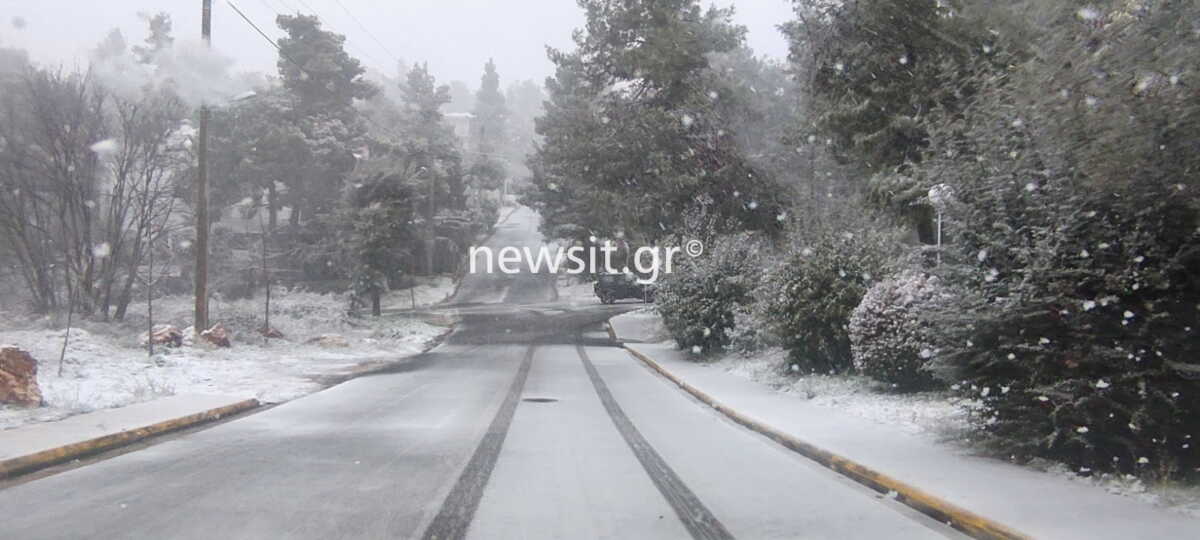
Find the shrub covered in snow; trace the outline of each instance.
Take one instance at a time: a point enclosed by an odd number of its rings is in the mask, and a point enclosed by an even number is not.
[[[929,157],[922,165],[931,177],[954,179],[955,201],[947,207],[947,232],[952,240],[938,274],[955,295],[937,311],[937,355],[933,366],[949,381],[983,402],[979,431],[1008,456],[1041,456],[1063,461],[1080,470],[1184,476],[1200,470],[1200,276],[1200,213],[1197,208],[1195,142],[1200,135],[1200,124],[1179,120],[1200,113],[1195,90],[1160,77],[1142,89],[1095,73],[1166,73],[1194,54],[1195,36],[1169,46],[1135,38],[1149,31],[1192,36],[1191,23],[1200,12],[1195,5],[1167,3],[1101,27],[1061,33],[1038,44],[1037,58],[1002,80],[982,81],[977,103],[933,131]]]
[[[1196,212],[1185,202],[1150,193],[1117,198],[1109,194],[1079,195],[1060,207],[1043,206],[1036,199],[1006,202],[1021,209],[1027,229],[982,227],[1004,219],[994,212],[1004,187],[970,201],[961,224],[974,224],[978,232],[961,235],[961,260],[941,271],[946,280],[963,291],[939,310],[936,371],[982,398],[989,411],[981,428],[1008,454],[1050,456],[1090,470],[1134,471],[1151,465],[1167,474],[1174,468],[1196,469],[1200,462],[1193,438],[1200,438],[1200,338],[1200,282],[1194,272],[1200,265],[1200,237]]]
[[[852,369],[850,338],[847,328],[852,311],[858,306],[867,290],[886,270],[886,263],[896,249],[893,235],[868,229],[858,229],[853,232],[832,230],[796,240],[789,254],[776,264],[755,294],[762,310],[769,315],[770,331],[779,336],[784,346],[789,352],[789,362],[799,370],[807,372],[843,372]]]
[[[938,278],[920,271],[908,270],[872,286],[852,313],[849,326],[849,334],[855,368],[858,372],[902,390],[918,390],[930,387],[936,380],[923,368],[933,355],[930,324],[921,317],[939,293]]]
[[[750,234],[737,234],[719,238],[707,246],[703,255],[696,258],[678,258],[673,273],[663,278],[656,293],[655,301],[667,329],[680,347],[698,352],[706,352],[728,346],[735,323],[735,313],[740,306],[751,301],[751,293],[761,276],[761,266],[758,262],[760,250]]]

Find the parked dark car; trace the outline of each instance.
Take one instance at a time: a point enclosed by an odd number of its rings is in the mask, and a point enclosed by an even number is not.
[[[601,274],[594,286],[595,293],[603,304],[610,304],[622,299],[636,298],[646,302],[653,302],[654,290],[652,285],[638,283],[636,275],[628,274]]]

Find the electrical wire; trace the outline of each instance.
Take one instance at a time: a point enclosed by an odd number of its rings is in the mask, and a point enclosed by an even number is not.
[[[226,3],[249,25],[261,36],[276,49],[282,59],[290,63],[306,75],[311,77],[313,75],[300,64],[286,55],[275,40],[268,35],[231,0],[226,0]],[[369,124],[381,131],[397,140],[405,139],[399,134],[373,120],[369,115],[359,115]],[[512,161],[500,155],[472,151],[461,148],[462,153],[482,156],[510,163],[512,163]]]
[[[318,11],[313,8],[304,0],[295,0],[306,9],[322,23],[326,27],[343,36],[348,34],[330,24],[328,18],[322,16]],[[356,52],[361,54],[367,58],[380,65],[386,65],[368,51],[351,42],[347,39],[347,45],[354,48]]]
[[[232,8],[241,19],[249,25],[273,47],[278,53],[280,57],[294,66],[307,76],[312,77],[313,75],[299,63],[288,56],[281,48],[275,40],[268,35],[231,0],[225,0],[227,5]],[[397,133],[373,120],[370,116],[364,114],[359,116],[365,121],[381,131],[397,140],[402,140],[405,138]],[[332,90],[330,92],[332,96]]]
[[[391,52],[376,35],[365,26],[358,17],[354,15],[348,7],[340,0],[334,0],[347,14],[368,36],[372,38],[379,47],[395,61],[399,64],[400,60],[399,57]]]

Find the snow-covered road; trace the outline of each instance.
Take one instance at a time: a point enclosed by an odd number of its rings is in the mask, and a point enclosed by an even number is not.
[[[442,345],[406,364],[401,371],[359,378],[259,413],[127,454],[0,491],[0,536],[7,538],[133,537],[142,538],[605,538],[959,538],[957,532],[812,463],[728,421],[649,371],[608,339],[601,322],[638,304],[605,306],[555,301],[554,277],[522,274],[513,276],[469,275],[449,309],[462,318],[459,327]],[[535,214],[523,209],[497,231],[492,244],[538,242]]]

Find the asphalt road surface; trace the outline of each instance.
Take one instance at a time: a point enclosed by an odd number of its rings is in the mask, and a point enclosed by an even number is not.
[[[445,310],[457,313],[462,321],[445,343],[394,372],[360,378],[255,414],[119,456],[0,490],[0,539],[77,538],[309,538],[568,539],[731,538],[958,538],[955,531],[839,476],[721,417],[643,366],[607,338],[602,321],[638,304],[572,306],[558,302],[551,275],[470,275]],[[523,208],[497,229],[490,246],[539,246],[536,215]]]

